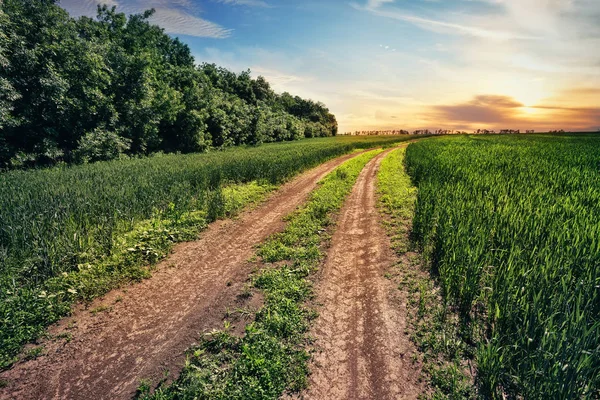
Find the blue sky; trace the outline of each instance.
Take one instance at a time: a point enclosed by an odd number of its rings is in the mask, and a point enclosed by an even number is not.
[[[600,129],[600,0],[304,0],[62,0],[60,4],[74,15],[93,15],[97,3],[107,3],[126,13],[136,13],[148,8],[157,9],[154,21],[172,35],[178,36],[190,46],[198,62],[214,62],[238,72],[250,68],[255,76],[264,75],[278,92],[285,91],[324,102],[337,116],[341,130],[442,128],[449,129],[505,128],[545,130],[550,129]]]

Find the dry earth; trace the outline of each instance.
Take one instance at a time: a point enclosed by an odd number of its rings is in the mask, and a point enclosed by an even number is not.
[[[156,384],[170,371],[169,380],[175,378],[183,363],[185,352],[197,339],[202,332],[221,327],[225,310],[239,305],[238,297],[253,267],[246,261],[253,255],[255,245],[284,227],[282,219],[304,201],[320,179],[353,155],[348,155],[323,164],[288,183],[256,209],[244,213],[236,220],[226,220],[211,224],[198,241],[178,245],[171,256],[159,264],[152,278],[124,289],[113,291],[88,307],[78,306],[72,315],[51,328],[49,333],[55,337],[68,331],[71,340],[47,340],[43,343],[46,354],[34,360],[22,362],[0,375],[9,385],[0,390],[0,399],[131,399],[142,377]],[[317,277],[317,299],[319,315],[310,333],[316,340],[316,349],[311,365],[310,388],[298,397],[310,399],[415,399],[426,389],[419,381],[420,365],[410,357],[417,351],[407,335],[406,296],[384,274],[400,261],[392,249],[376,207],[376,174],[386,151],[372,160],[361,173],[340,214],[327,257]]]
[[[225,309],[236,304],[236,297],[242,290],[251,268],[247,260],[254,254],[254,246],[284,227],[282,219],[304,201],[320,179],[337,166],[355,155],[348,155],[323,164],[286,184],[258,208],[242,214],[237,220],[220,221],[210,225],[198,241],[178,245],[171,256],[159,264],[151,278],[122,290],[117,290],[94,302],[89,308],[77,307],[71,317],[65,319],[49,330],[52,336],[68,333],[72,340],[47,340],[43,342],[45,355],[33,360],[22,362],[0,374],[0,379],[7,382],[7,386],[0,390],[0,399],[130,399],[135,393],[141,378],[148,378],[155,383],[163,379],[165,371],[170,371],[172,380],[184,364],[185,351],[197,340],[201,332],[221,327]],[[338,253],[344,237],[336,239]],[[385,362],[378,359],[377,365],[386,366]],[[368,265],[368,258],[360,257]]]
[[[407,327],[406,297],[391,281],[385,278],[384,274],[399,262],[383,226],[376,205],[376,175],[381,161],[387,151],[372,160],[361,173],[355,186],[341,212],[328,255],[317,278],[317,299],[319,316],[314,325],[311,334],[315,339],[316,350],[311,363],[310,387],[300,397],[308,399],[415,399],[425,391],[424,384],[419,382],[420,365],[413,362],[411,355],[417,351],[406,333]]]

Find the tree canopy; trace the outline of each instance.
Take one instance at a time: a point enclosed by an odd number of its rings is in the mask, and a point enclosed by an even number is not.
[[[0,169],[68,162],[81,162],[113,159],[122,155],[150,154],[154,152],[198,152],[209,148],[337,135],[337,120],[323,104],[286,93],[276,94],[262,76],[253,80],[249,70],[238,74],[212,64],[197,65],[188,46],[149,22],[154,10],[130,16],[118,12],[115,7],[100,6],[96,19],[87,17],[73,18],[53,0],[0,0]]]

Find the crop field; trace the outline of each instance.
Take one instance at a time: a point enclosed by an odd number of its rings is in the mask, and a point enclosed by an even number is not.
[[[158,399],[202,398],[276,399],[288,395],[306,399],[367,397],[372,398],[420,397],[438,399],[596,399],[600,394],[600,136],[591,134],[468,135],[419,138],[408,136],[322,138],[185,155],[174,154],[0,174],[0,398],[27,398],[42,393],[88,398],[104,392],[108,397]]]
[[[592,135],[532,135],[528,136],[469,136],[440,138],[412,144],[406,152],[406,167],[418,190],[418,195],[412,233],[441,286],[445,302],[459,313],[469,340],[476,343],[477,380],[480,394],[485,398],[566,399],[600,397],[600,137]]]
[[[46,326],[69,312],[71,304],[78,300],[89,300],[127,281],[136,280],[149,275],[146,266],[164,257],[174,242],[193,240],[206,224],[220,217],[233,214],[248,204],[262,198],[277,185],[304,170],[355,149],[388,145],[408,139],[408,135],[392,137],[344,138],[325,138],[191,155],[160,155],[143,159],[129,159],[78,166],[26,171],[13,171],[0,174],[0,366],[5,367],[11,364],[22,345],[38,336]]]

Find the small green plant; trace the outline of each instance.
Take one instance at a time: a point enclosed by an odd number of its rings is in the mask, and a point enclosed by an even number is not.
[[[25,360],[30,360],[35,359],[43,355],[45,350],[44,346],[38,346],[29,349],[25,352],[24,357]]]
[[[144,397],[149,395],[151,391],[152,387],[152,382],[148,379],[141,379],[137,389],[135,398],[137,399],[144,398]]]
[[[62,332],[55,337],[58,339],[62,339],[67,343],[69,343],[72,339],[72,333],[70,332]]]
[[[99,306],[94,308],[90,310],[90,313],[94,315],[104,312],[109,312],[113,309],[111,308],[113,307],[105,305],[101,305]]]

